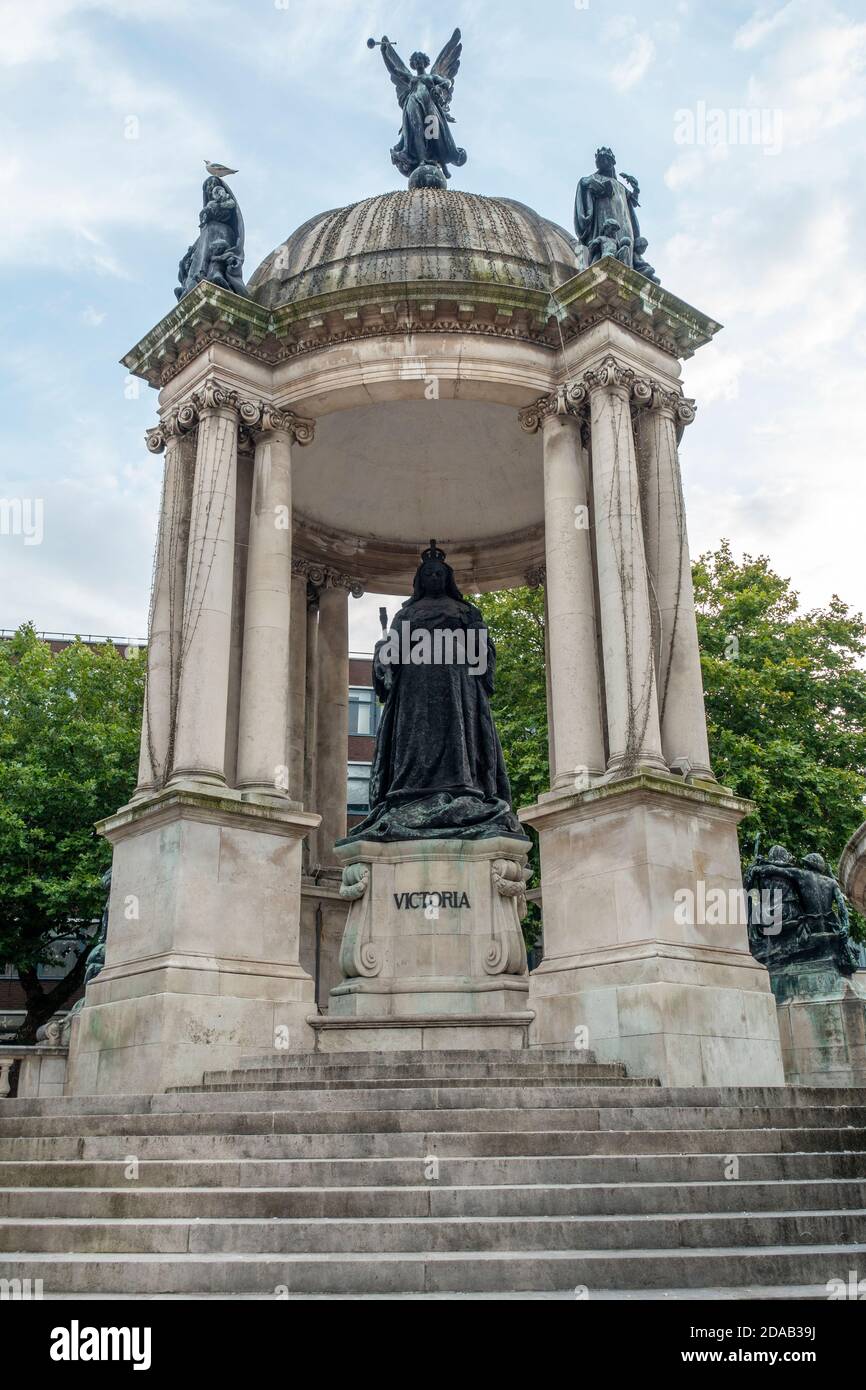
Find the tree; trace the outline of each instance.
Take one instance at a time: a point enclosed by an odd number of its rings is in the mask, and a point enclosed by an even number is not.
[[[757,803],[757,809],[741,825],[741,848],[748,859],[758,833],[764,847],[780,841],[798,857],[814,849],[835,862],[851,833],[863,821],[866,790],[866,672],[861,665],[866,648],[866,624],[835,595],[827,608],[801,612],[798,596],[787,579],[774,573],[766,556],[733,558],[729,543],[724,540],[716,551],[700,555],[693,568],[711,759],[718,781]]]
[[[757,833],[764,847],[779,841],[798,856],[816,849],[834,863],[851,833],[864,820],[866,788],[866,625],[835,595],[827,608],[803,612],[789,580],[774,573],[766,556],[734,558],[725,540],[716,551],[704,554],[692,565],[712,765],[720,783],[757,802],[757,810],[743,821],[740,832],[743,857],[750,860]],[[476,596],[497,645],[496,691],[493,706],[517,805],[527,804],[549,785],[544,664],[544,608],[542,591],[523,589]]]
[[[55,655],[29,625],[22,626],[11,640],[0,643],[0,958],[16,967],[26,1000],[26,1016],[17,1040],[33,1043],[37,1028],[72,997],[83,981],[86,952],[80,949],[92,934],[104,905],[101,877],[111,860],[110,846],[94,832],[94,824],[126,801],[135,786],[145,667],[143,652],[126,659],[109,643],[91,649],[78,640]],[[71,944],[78,948],[76,961],[64,978],[47,986],[38,976],[38,966],[59,964]]]
[[[543,588],[521,588],[472,596],[489,626],[496,649],[495,687],[492,708],[503,749],[515,807],[532,804],[542,792],[549,788],[549,767],[545,656],[545,609]],[[535,904],[531,904],[523,925],[527,946],[534,944],[540,932],[540,915]],[[533,829],[530,833],[533,845],[530,861],[533,871],[532,885],[537,886],[539,879],[537,834]]]

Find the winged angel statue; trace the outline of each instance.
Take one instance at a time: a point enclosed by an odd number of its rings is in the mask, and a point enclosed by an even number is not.
[[[403,117],[400,138],[391,151],[392,162],[409,180],[409,187],[444,187],[450,175],[448,165],[462,166],[467,160],[466,151],[456,145],[449,127],[455,120],[449,113],[454,81],[459,68],[462,50],[461,31],[457,27],[428,73],[430,58],[422,52],[412,53],[408,69],[386,36],[380,40],[368,39],[369,48],[380,47],[386,67],[395,86]]]

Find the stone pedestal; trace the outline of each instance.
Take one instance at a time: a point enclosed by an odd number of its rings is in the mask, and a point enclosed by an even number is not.
[[[176,786],[125,807],[98,828],[115,846],[105,969],[87,986],[85,1005],[72,1024],[68,1089],[69,1094],[157,1093],[175,1086],[200,1083],[203,1071],[233,1067],[248,1051],[280,1047],[303,1051],[314,1045],[307,1019],[314,1009],[312,978],[298,963],[301,841],[319,817],[229,791],[219,793]]]
[[[771,977],[777,1004],[779,1029],[786,1080],[791,1085],[843,1087],[866,1087],[866,982],[861,971],[850,977],[840,975],[833,962],[816,961],[787,967]]]
[[[589,1030],[579,1041],[602,1061],[623,1061],[632,1075],[658,1078],[664,1086],[783,1084],[776,1011],[767,973],[749,954],[736,828],[749,805],[717,787],[687,785],[670,776],[642,774],[576,794],[548,798],[520,812],[521,821],[537,828],[541,839],[545,957],[530,979],[531,1043],[574,1045],[576,1028]]]
[[[431,1045],[463,1048],[522,1046],[525,1040],[529,983],[520,921],[525,911],[524,874],[528,850],[514,839],[500,837],[478,841],[426,840],[382,844],[366,842],[336,847],[343,869],[342,895],[350,904],[341,951],[343,982],[331,991],[328,1033],[342,1033],[342,1047],[369,1050],[418,1047]]]

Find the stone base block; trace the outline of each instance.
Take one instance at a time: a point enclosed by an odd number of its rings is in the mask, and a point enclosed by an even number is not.
[[[784,1080],[774,1002],[766,970],[753,959],[748,949],[736,825],[750,806],[721,789],[683,784],[681,779],[643,774],[581,793],[549,798],[519,813],[540,835],[545,957],[530,979],[531,1045],[576,1045],[591,1049],[599,1060],[624,1062],[632,1075],[658,1078],[664,1086],[782,1085]]]
[[[248,1052],[272,1047],[311,1050],[315,1039],[306,1021],[314,1007],[314,982],[298,961],[302,837],[318,823],[318,817],[227,792],[182,787],[138,800],[98,827],[115,845],[105,967],[87,987],[84,1006],[71,1023],[68,1094],[154,1093],[199,1082],[205,1070],[232,1068]]]
[[[786,1081],[790,1084],[811,1086],[866,1087],[866,981],[859,979],[859,972],[852,977],[839,977],[836,987],[820,996],[808,994],[797,998],[787,998],[778,1004],[778,1021]]]
[[[321,1053],[442,1051],[476,1049],[480,1052],[495,1050],[519,1050],[527,1047],[532,1013],[526,1012],[482,1018],[476,1015],[397,1017],[388,1018],[330,1017],[310,1020],[317,1037],[317,1051]]]
[[[315,996],[317,1008],[326,1008],[331,989],[340,983],[342,976],[339,963],[341,946],[346,924],[348,905],[339,895],[341,875],[339,870],[327,870],[318,874],[315,879],[305,877],[302,882],[299,962],[316,983]]]
[[[525,868],[529,847],[514,839],[500,837],[477,841],[429,840],[381,844],[369,842],[338,846],[337,853],[343,865],[342,895],[350,905],[341,951],[342,982],[330,992],[329,1019],[377,1020],[406,1019],[417,1030],[418,1020],[454,1017],[454,1039],[468,1019],[493,1020],[506,1015],[525,1015],[529,987],[525,950],[520,924],[525,908]],[[487,1047],[503,1045],[485,1033]],[[402,1049],[424,1045],[401,1039]],[[474,1046],[464,1038],[453,1046]],[[363,1048],[371,1048],[367,1029]]]

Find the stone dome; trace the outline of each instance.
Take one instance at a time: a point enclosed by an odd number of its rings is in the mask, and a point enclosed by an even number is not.
[[[550,290],[570,279],[584,266],[582,247],[564,229],[517,201],[444,189],[422,189],[388,192],[311,218],[263,261],[248,283],[253,299],[270,310],[319,295],[377,285],[423,281],[498,284],[532,290]]]

